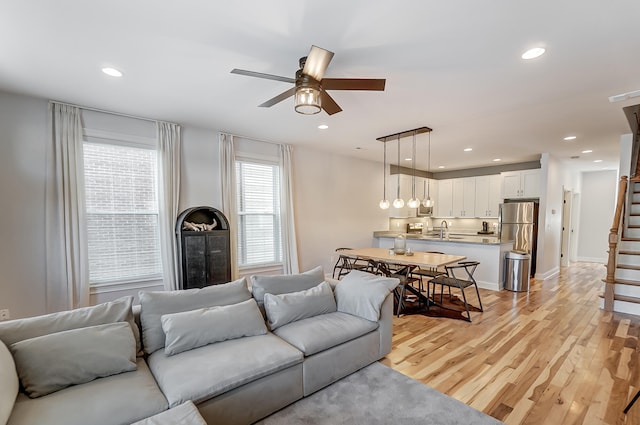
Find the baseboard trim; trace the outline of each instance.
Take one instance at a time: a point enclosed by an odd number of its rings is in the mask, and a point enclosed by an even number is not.
[[[536,272],[534,279],[541,280],[545,280],[553,278],[559,275],[560,269],[559,267],[554,267],[554,268],[544,273],[540,273]]]

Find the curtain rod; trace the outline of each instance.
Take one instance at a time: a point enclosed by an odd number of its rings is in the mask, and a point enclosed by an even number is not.
[[[149,118],[136,116],[128,114],[121,113],[97,108],[83,106],[54,100],[50,100],[49,103],[54,103],[63,104],[79,108],[85,110],[103,113],[129,118],[158,123],[156,122],[162,122],[162,121]]]
[[[268,140],[255,138],[253,137],[246,136],[232,133],[223,131],[218,131],[221,133],[230,135],[234,137],[237,137],[259,142],[271,144],[276,145],[284,145],[287,143],[279,143]]]

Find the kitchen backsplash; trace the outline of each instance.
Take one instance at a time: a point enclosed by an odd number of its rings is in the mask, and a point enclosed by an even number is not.
[[[482,230],[482,222],[487,221],[489,225],[489,231],[493,231],[497,233],[498,221],[494,219],[464,218],[446,218],[450,232],[455,233],[467,233],[474,234]],[[424,228],[423,233],[434,228],[439,229],[442,221],[441,219],[426,217],[414,217],[412,218],[389,218],[389,231],[396,231],[405,233],[407,228],[407,223],[424,223]]]

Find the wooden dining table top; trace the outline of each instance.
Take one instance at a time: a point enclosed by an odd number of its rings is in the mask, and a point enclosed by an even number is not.
[[[430,267],[436,268],[458,262],[466,259],[466,256],[420,252],[413,251],[413,255],[408,256],[406,255],[390,254],[390,250],[385,248],[359,248],[357,249],[339,251],[341,255],[345,255],[375,260],[404,265],[415,265],[429,268]]]

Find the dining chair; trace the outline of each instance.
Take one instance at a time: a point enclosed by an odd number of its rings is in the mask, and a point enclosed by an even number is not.
[[[334,266],[332,277],[335,279],[339,279],[343,276],[347,274],[352,270],[372,271],[372,266],[369,261],[361,258],[340,254]],[[351,248],[343,248],[338,248],[334,251],[337,252],[353,249]],[[336,272],[338,273],[336,278]]]
[[[436,285],[440,285],[440,305],[443,301],[444,287],[460,289],[467,315],[466,320],[471,322],[471,317],[469,307],[464,289],[474,286],[479,305],[479,309],[482,313],[483,308],[476,280],[473,276],[477,267],[480,263],[476,261],[463,261],[451,266],[445,266],[446,274],[437,276],[430,281],[433,286],[433,296],[434,302],[436,295]],[[452,297],[450,292],[449,298],[451,301]]]
[[[411,275],[415,277],[417,276],[420,280],[419,290],[424,293],[424,289],[423,280],[426,279],[427,281],[427,299],[429,296],[429,281],[437,276],[448,273],[445,270],[434,267],[419,266],[411,271]],[[444,254],[443,252],[433,251],[425,251],[426,253],[439,254]]]
[[[413,284],[420,281],[420,279],[411,276],[411,272],[417,266],[409,265],[403,265],[393,264],[396,268],[391,268],[389,263],[381,261],[375,261],[376,273],[388,277],[398,278],[400,281],[399,285],[395,288],[394,293],[396,304],[396,316],[398,317],[404,312],[407,302],[421,301],[419,297],[415,295],[407,293],[407,288],[409,284],[415,288]]]

